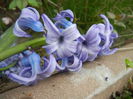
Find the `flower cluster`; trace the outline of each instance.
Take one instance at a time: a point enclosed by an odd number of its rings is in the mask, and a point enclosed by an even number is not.
[[[51,21],[49,17],[45,14],[42,14],[41,18],[42,18],[44,24],[39,20],[40,16],[37,10],[33,8],[29,7],[23,9],[20,16],[17,20],[14,27],[14,34],[19,37],[31,37],[25,30],[31,29],[32,30],[36,32],[43,32],[46,30],[45,36],[47,45],[42,46],[46,51],[48,55],[48,57],[44,56],[42,57],[34,51],[30,51],[28,50],[23,52],[19,54],[19,60],[17,65],[19,65],[19,72],[17,72],[9,71],[7,74],[9,78],[21,84],[27,85],[31,85],[35,83],[40,79],[46,78],[50,76],[56,71],[72,71],[72,72],[80,70],[83,62],[95,60],[98,56],[109,55],[114,53],[118,50],[116,49],[110,49],[114,41],[118,36],[113,30],[113,27],[106,16],[102,14],[100,16],[104,21],[104,23],[101,23],[92,25],[84,35],[81,35],[75,23],[73,23],[74,17],[74,13],[70,10],[64,10],[57,14],[57,15],[54,19],[53,17],[54,22]]]

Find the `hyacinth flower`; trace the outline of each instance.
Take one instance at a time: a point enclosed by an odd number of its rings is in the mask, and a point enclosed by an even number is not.
[[[31,37],[31,35],[30,35],[26,32],[25,31],[29,29],[30,29],[36,32],[43,32],[44,31],[44,27],[42,23],[39,21],[40,17],[39,13],[38,12],[35,8],[29,7],[26,8],[25,7],[22,11],[20,16],[17,20],[14,27],[13,31],[16,36],[21,37]]]
[[[72,56],[76,51],[77,50],[77,46],[78,42],[75,40],[77,39],[81,36],[77,28],[76,24],[72,24],[71,22],[64,19],[60,20],[62,22],[57,23],[59,24],[60,23],[61,24],[63,28],[62,30],[57,28],[55,24],[47,17],[48,16],[44,14],[43,13],[42,18],[44,22],[44,25],[47,31],[46,38],[46,42],[48,45],[42,47],[45,48],[48,54],[56,54],[57,56],[57,57],[61,58],[68,57]]]
[[[100,29],[99,30],[98,25],[94,24],[96,25],[92,25],[89,29],[85,35],[82,36],[86,39],[84,41],[80,41],[79,39],[79,43],[78,48],[77,55],[81,61],[82,60],[83,62],[88,61],[93,61],[97,56],[100,50],[99,43],[100,45],[101,39],[99,35]]]
[[[71,22],[73,22],[74,18],[74,16],[73,12],[69,9],[61,11],[59,11],[61,12],[57,14],[55,18],[53,18],[55,22],[56,27],[61,31],[63,30],[62,27],[63,25],[63,27],[67,26],[68,22],[62,22],[62,20],[67,20]],[[83,36],[82,35],[77,39],[81,41],[85,40]]]
[[[56,62],[54,57],[51,55],[49,56],[49,60],[45,58],[44,61],[45,65],[44,63],[44,66],[41,67],[40,64],[41,59],[39,55],[37,53],[33,52],[32,53],[30,52],[26,52],[24,56],[19,63],[20,67],[22,67],[22,69],[19,74],[16,74],[11,72],[7,74],[10,79],[14,81],[20,83],[18,84],[30,85],[35,84],[40,77],[43,78],[49,77],[54,71],[56,66]]]
[[[101,30],[99,34],[100,34],[101,39],[101,43],[100,44],[101,50],[99,51],[99,55],[102,56],[103,55],[107,55],[114,54],[117,50],[117,48],[111,49],[110,48],[112,45],[114,41],[114,39],[118,38],[118,34],[114,32],[113,31],[113,27],[110,23],[108,19],[105,15],[101,14],[100,16],[102,16],[100,17],[104,19],[104,24],[98,24],[99,29]]]
[[[40,66],[40,56],[34,52],[32,54],[28,56],[28,54],[26,57],[22,58],[21,62],[22,60],[22,65],[20,65],[24,67],[23,68],[19,74],[12,73],[12,72],[8,74],[8,77],[12,80],[19,83],[19,84],[30,85],[36,82],[37,74],[41,71]]]
[[[74,15],[72,11],[68,9],[66,10],[64,10],[57,14],[58,15],[54,18],[52,18],[56,21],[63,19],[69,18],[72,23],[74,19]]]

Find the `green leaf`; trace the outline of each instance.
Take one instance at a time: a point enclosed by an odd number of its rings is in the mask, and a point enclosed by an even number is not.
[[[17,38],[13,33],[13,25],[5,31],[0,37],[0,52],[1,52],[10,47],[14,42]]]
[[[28,4],[27,0],[17,0],[16,3],[18,8],[21,9],[25,8]]]
[[[14,0],[10,3],[9,8],[9,9],[13,9],[17,7],[20,9],[21,9],[25,8],[28,4],[27,0]]]
[[[131,61],[127,59],[125,59],[125,63],[127,68],[133,68],[133,61]]]
[[[16,7],[17,6],[16,1],[18,0],[13,0],[9,5],[9,9],[12,9]]]
[[[39,7],[40,4],[41,3],[36,0],[28,0],[28,4],[32,6]]]

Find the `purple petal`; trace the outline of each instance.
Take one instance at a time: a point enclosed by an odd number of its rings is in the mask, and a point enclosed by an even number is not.
[[[111,33],[111,38],[114,39],[118,38],[118,34],[114,32]]]
[[[21,13],[20,18],[30,18],[36,21],[39,20],[40,16],[38,12],[35,8],[29,7],[25,8],[24,8]]]
[[[103,34],[105,33],[105,24],[101,23],[100,23],[98,25],[97,23],[97,28],[99,28],[100,33]]]
[[[45,78],[51,76],[55,70],[57,64],[55,59],[53,55],[50,55],[49,57],[49,61],[48,59],[44,58],[44,62],[48,62],[44,65],[44,69],[40,72],[40,76],[41,75]]]
[[[79,50],[81,51],[77,53],[80,54],[78,56],[81,61],[84,62],[88,59],[88,52],[87,48],[80,44],[78,47],[78,51]],[[80,46],[80,47],[79,48],[79,46]]]
[[[60,31],[58,29],[53,23],[47,16],[48,15],[43,14],[42,17],[44,24],[45,27],[47,31],[47,33],[46,38],[47,36],[46,41],[49,45],[50,44],[54,42],[52,39],[56,40],[56,38],[57,40],[60,34]],[[51,42],[51,40],[52,40],[52,41]]]
[[[76,52],[77,48],[77,46],[78,42],[76,41],[66,41],[62,44],[61,44],[57,50],[57,52],[56,52],[58,57],[62,58],[71,56]]]
[[[105,36],[105,43],[102,47],[102,49],[104,49],[109,46],[110,42],[110,36],[113,30],[112,31],[113,28],[108,19],[105,15],[102,14],[100,15],[102,19],[103,18],[105,22],[104,21],[105,25],[105,30],[104,34],[101,35]]]
[[[76,24],[74,24],[65,29],[62,33],[64,36],[66,40],[74,40],[78,39],[81,35],[77,28]]]
[[[57,21],[63,18],[70,18],[71,23],[74,19],[74,15],[72,11],[68,9],[69,10],[64,10],[62,11],[58,14],[57,15],[54,19],[56,21]]]
[[[92,25],[87,32],[85,36],[86,40],[89,45],[97,45],[98,46],[100,44],[101,40],[99,35],[100,31],[97,25]]]
[[[25,72],[31,71],[31,67],[27,67],[22,70],[21,71],[19,74],[19,76],[23,76],[27,73]],[[27,76],[27,75],[26,74],[26,76]]]
[[[97,57],[100,50],[100,47],[98,46],[93,47],[93,46],[89,48],[88,53],[88,59],[86,60],[90,61],[94,61]],[[89,50],[90,50],[90,51],[89,52]]]
[[[18,24],[20,28],[24,30],[29,29],[31,29],[36,32],[43,32],[44,31],[44,27],[42,23],[39,21],[34,21],[33,19],[27,18],[28,19],[24,18],[22,18],[18,20]]]
[[[79,57],[73,56],[73,63],[71,65],[67,64],[66,66],[67,70],[74,72],[79,71],[81,69],[82,65],[82,61],[81,61],[77,58]]]
[[[65,70],[66,66],[64,65],[66,65],[68,61],[67,58],[64,58],[60,59],[57,61],[61,60],[62,63],[61,64],[60,66],[57,62],[56,70],[58,71],[62,71]]]
[[[40,17],[38,11],[36,9],[29,7],[28,8],[24,8],[22,11],[20,16],[17,20],[15,24],[15,26],[13,30],[14,34],[19,37],[31,37],[31,35],[27,34],[25,31],[25,30],[30,29],[34,30],[32,31],[40,32],[44,31],[44,28],[42,24],[39,20]]]
[[[61,19],[61,20],[55,22],[55,26],[60,30],[61,29],[65,29],[72,25],[73,24],[69,21],[65,19]]]
[[[40,55],[34,52],[29,56],[29,61],[32,68],[32,73],[35,72],[37,74],[41,72],[40,64],[41,60],[40,56],[38,56]]]
[[[48,54],[52,54],[53,53],[58,49],[58,45],[57,42],[55,42],[49,45],[43,46],[44,49],[45,47],[45,49]]]
[[[57,21],[64,18],[65,17],[62,17],[58,12],[55,18],[52,19],[56,21]]]
[[[9,73],[8,77],[12,80],[19,83],[19,84],[30,85],[34,83],[37,77],[36,74],[32,75],[33,76],[26,78],[27,77],[23,77],[13,73]]]
[[[64,17],[66,17],[70,18],[71,21],[73,21],[74,17],[74,15],[72,11],[68,9],[69,10],[64,10],[59,13]]]
[[[31,37],[31,35],[29,35],[24,31],[22,30],[18,24],[18,20],[19,21],[18,19],[15,24],[15,27],[13,28],[13,32],[16,36],[21,37]]]
[[[62,71],[65,70],[65,66],[64,68],[61,64],[61,67],[58,63],[56,66],[56,70],[58,71]]]
[[[110,34],[112,32],[111,29],[111,25],[108,19],[105,15],[102,14],[100,15],[102,19],[103,18],[105,22],[104,21],[105,25],[105,34]]]
[[[81,42],[85,41],[85,37],[81,35],[77,40],[80,42]]]
[[[107,55],[111,55],[115,53],[118,49],[118,48],[111,49],[107,48],[103,50],[99,53],[99,56]]]

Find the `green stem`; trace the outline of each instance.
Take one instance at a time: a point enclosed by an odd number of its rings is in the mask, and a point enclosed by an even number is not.
[[[1,52],[10,47],[15,41],[18,37],[15,36],[12,31],[13,31],[13,26],[12,26],[4,32],[3,35],[0,36],[0,52]]]
[[[8,69],[14,66],[16,66],[14,65],[18,62],[13,62],[13,63],[5,67],[1,68],[0,67],[0,71],[3,71]]]
[[[49,4],[59,9],[60,8],[57,4],[50,0],[47,0]]]
[[[25,42],[23,43],[10,48],[10,49],[4,51],[0,53],[0,61],[2,61],[7,58],[13,55],[21,52],[27,49],[28,49],[28,47],[34,48],[39,47],[45,45],[45,39],[46,38],[42,37],[40,38],[39,38]]]

